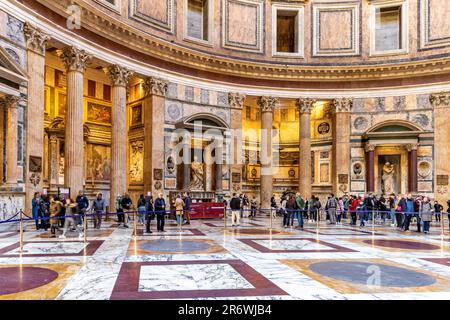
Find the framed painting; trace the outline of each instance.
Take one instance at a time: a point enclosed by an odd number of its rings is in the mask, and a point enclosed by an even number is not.
[[[67,107],[67,97],[65,92],[61,90],[55,89],[55,99],[56,111],[56,115],[59,116],[64,117],[66,113]]]
[[[130,116],[129,114],[130,123],[130,127],[133,127],[142,125],[143,121],[142,102],[138,102],[130,105],[129,110]]]
[[[111,104],[103,101],[89,98],[85,98],[85,107],[86,113],[85,111],[86,122],[97,124],[106,125],[111,125]]]

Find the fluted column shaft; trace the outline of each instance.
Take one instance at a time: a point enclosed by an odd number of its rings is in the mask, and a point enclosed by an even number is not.
[[[52,191],[56,189],[56,186],[59,182],[59,148],[58,139],[55,135],[51,135],[49,139],[49,156],[50,180],[50,187]]]
[[[8,106],[8,110],[7,141],[6,146],[7,176],[7,183],[12,185],[17,183],[17,158],[18,146],[17,148],[18,140],[18,108],[17,101],[11,101]]]
[[[315,100],[306,98],[307,99],[298,99],[297,105],[300,114],[299,139],[299,191],[302,196],[308,199],[312,196],[311,178],[312,173],[311,170],[312,163],[311,162],[311,113]]]
[[[44,110],[45,106],[44,93],[45,53],[46,43],[50,38],[47,34],[25,22],[24,29],[24,33],[27,45],[27,71],[28,77],[27,100],[26,117],[27,121],[26,140],[26,163],[30,162],[30,156],[39,157],[44,160]],[[31,213],[31,203],[33,196],[36,191],[41,191],[43,178],[39,179],[39,182],[35,179],[33,184],[29,179],[32,174],[29,170],[29,166],[26,164],[25,193],[26,191],[25,212]],[[42,173],[33,173],[39,176]]]
[[[418,161],[417,160],[417,145],[413,144],[408,144],[406,147],[408,154],[408,192],[411,193],[416,193],[418,190],[418,181],[417,172],[418,170],[417,165]]]
[[[279,99],[272,97],[261,97],[258,102],[261,109],[261,126],[260,149],[261,175],[260,181],[261,185],[260,194],[261,209],[270,209],[271,205],[270,201],[273,194],[273,169],[272,138],[273,111]]]
[[[242,94],[238,93],[229,93],[228,98],[230,109],[231,145],[230,164],[231,162],[231,184],[230,189],[232,192],[241,193],[242,189],[242,167],[246,165],[243,160],[242,153],[242,111],[244,102],[246,96]]]
[[[61,57],[66,67],[67,73],[67,107],[65,123],[65,161],[64,184],[66,188],[70,188],[70,194],[72,198],[75,198],[80,190],[83,190],[84,179],[83,174],[84,157],[83,138],[83,126],[84,122],[83,115],[83,99],[84,91],[83,84],[84,74],[88,61],[92,58],[85,51],[72,47],[67,47],[63,49]]]
[[[375,191],[375,182],[374,184],[375,176],[374,166],[375,164],[375,155],[374,157],[375,151],[375,146],[373,145],[367,144],[365,147],[366,172],[366,193],[370,193]]]

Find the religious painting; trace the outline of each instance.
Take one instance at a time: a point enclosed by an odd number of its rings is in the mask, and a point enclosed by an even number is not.
[[[140,102],[139,104],[131,106],[130,109],[130,127],[135,126],[141,125],[142,123],[143,118],[142,115],[142,105]]]
[[[39,172],[39,173],[42,172],[42,157],[34,156],[29,156],[29,171],[34,173]]]
[[[66,94],[61,91],[57,90],[55,90],[56,92],[56,102],[57,110],[56,114],[63,117],[65,116],[67,108],[67,98]]]
[[[400,165],[401,155],[378,155],[378,178],[379,184],[378,188],[383,194],[388,195],[393,194],[391,193],[397,194],[402,190],[400,189],[401,183],[401,174]]]
[[[111,123],[111,108],[109,104],[103,104],[99,102],[95,101],[87,101],[86,120],[88,122],[99,124],[110,125]]]
[[[130,164],[129,173],[130,181],[137,182],[142,182],[143,180],[143,164],[144,156],[143,152],[144,146],[144,142],[142,141],[132,141],[130,147]]]
[[[154,180],[162,180],[163,176],[163,170],[161,169],[155,169],[154,168],[153,173]]]
[[[86,149],[86,160],[87,164],[86,169],[86,178],[87,182],[100,181],[109,181],[111,176],[111,150],[110,146],[87,144]]]
[[[232,175],[232,182],[235,183],[240,183],[241,181],[241,177],[240,173],[233,172]]]

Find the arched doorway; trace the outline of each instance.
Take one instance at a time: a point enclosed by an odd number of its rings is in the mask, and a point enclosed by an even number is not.
[[[192,198],[201,201],[222,201],[223,197],[223,177],[228,170],[225,161],[227,154],[226,141],[229,128],[227,123],[222,119],[214,114],[204,113],[198,113],[182,119],[175,126],[178,137],[177,138],[183,146],[175,150],[176,167],[177,173],[177,192],[189,192]]]
[[[416,125],[406,120],[389,120],[377,124],[372,127],[364,134],[366,162],[366,191],[387,195],[392,193],[396,194],[415,193],[418,191],[417,166],[417,150],[420,136],[425,132]]]

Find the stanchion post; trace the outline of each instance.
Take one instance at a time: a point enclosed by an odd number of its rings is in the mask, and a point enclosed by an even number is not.
[[[439,212],[441,224],[441,235],[443,236],[445,234],[444,223],[444,215],[442,215],[442,212]]]
[[[23,212],[21,209],[19,212],[20,216],[20,220],[19,224],[20,230],[20,252],[24,251],[23,250]]]
[[[225,205],[224,207],[224,227],[226,230],[227,226],[227,209]]]
[[[137,234],[137,220],[136,211],[133,211],[134,227],[134,235],[136,238]]]
[[[272,230],[273,224],[273,220],[272,222],[273,217],[273,213],[272,212],[273,208],[272,207],[269,209],[270,221],[270,230]]]
[[[83,223],[84,238],[84,242],[87,242],[87,224],[88,212],[87,210],[84,216]]]

